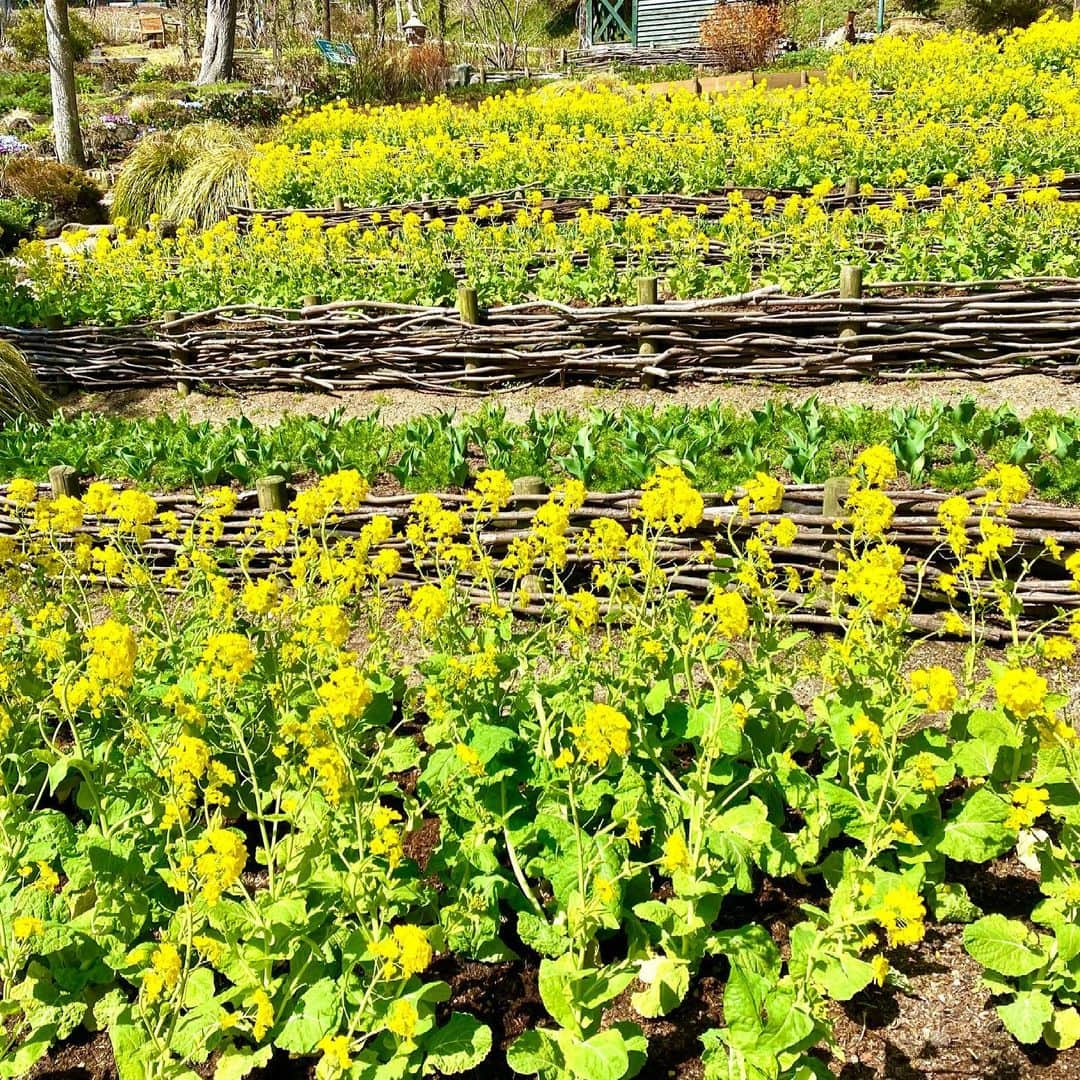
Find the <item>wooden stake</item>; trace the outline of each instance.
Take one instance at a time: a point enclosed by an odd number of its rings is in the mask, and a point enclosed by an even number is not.
[[[345,201],[343,197],[339,195],[334,197],[333,204],[334,211],[338,213],[344,212],[345,208]]]
[[[659,303],[658,278],[653,277],[642,277],[637,280],[637,302],[639,307],[656,307]],[[658,343],[654,339],[643,338],[639,347],[639,354],[643,356],[655,356],[660,350]],[[654,389],[657,383],[656,376],[651,373],[642,371],[640,375],[641,387],[645,389]]]
[[[848,264],[841,268],[839,295],[842,300],[863,299],[863,269],[860,265]],[[839,335],[841,339],[857,336],[859,330],[858,323],[852,322],[843,325]]]
[[[81,482],[78,472],[74,467],[62,464],[50,468],[48,473],[54,499],[64,496],[78,498],[81,493]]]
[[[837,519],[844,516],[844,506],[849,496],[852,482],[850,476],[830,477],[825,482],[822,509],[823,517]]]
[[[264,512],[275,510],[285,510],[287,503],[287,482],[285,477],[278,475],[271,475],[257,479],[256,484],[256,490],[259,509]]]
[[[460,284],[458,291],[458,309],[463,323],[467,325],[479,325],[481,321],[477,290],[466,284]]]

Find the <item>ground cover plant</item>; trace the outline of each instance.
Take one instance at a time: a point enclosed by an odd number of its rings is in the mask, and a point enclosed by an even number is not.
[[[599,492],[638,489],[660,464],[678,464],[701,490],[722,492],[761,470],[798,483],[818,483],[847,472],[860,449],[879,442],[891,448],[904,483],[946,490],[969,490],[989,465],[1006,464],[1025,468],[1039,497],[1066,503],[1080,502],[1080,417],[1043,410],[1021,420],[1011,408],[981,409],[970,399],[955,404],[879,410],[858,406],[832,407],[811,398],[797,404],[775,401],[745,413],[718,402],[702,407],[654,407],[536,412],[520,423],[509,420],[503,407],[489,402],[473,412],[434,414],[389,426],[376,413],[361,419],[288,416],[268,428],[241,418],[218,424],[161,416],[143,420],[111,417],[92,411],[42,422],[18,417],[0,430],[0,474],[44,482],[51,467],[67,463],[84,477],[130,482],[164,491],[236,483],[250,488],[260,476],[278,474],[296,482],[350,468],[371,484],[391,481],[412,492],[444,491],[466,487],[472,474],[495,467],[514,479],[536,475],[554,485],[572,478]]]
[[[511,223],[491,225],[486,218],[503,213],[500,203],[460,202],[463,212],[453,223],[395,210],[369,227],[355,221],[327,227],[319,217],[296,213],[281,221],[256,217],[249,231],[230,218],[202,232],[186,224],[173,235],[152,218],[146,227],[116,237],[70,232],[62,245],[28,242],[0,272],[0,321],[8,325],[39,324],[55,316],[67,323],[123,324],[161,316],[167,310],[200,311],[231,304],[302,307],[305,297],[441,305],[453,304],[462,278],[476,286],[481,303],[492,306],[539,298],[560,302],[634,302],[639,277],[662,274],[668,295],[681,299],[735,295],[757,286],[776,284],[789,294],[809,294],[836,287],[841,262],[863,263],[867,281],[977,281],[1005,277],[1077,275],[1080,203],[1061,201],[1056,174],[1027,178],[1028,187],[1014,201],[980,181],[959,183],[954,176],[940,205],[928,210],[911,205],[930,189],[898,193],[891,205],[827,212],[820,203],[833,186],[822,182],[810,195],[767,200],[759,213],[737,191],[720,219],[704,211],[612,214],[608,196],[598,196],[570,222],[555,222],[537,192]],[[205,160],[215,173],[233,168],[227,155],[210,153]],[[189,192],[183,181],[175,195],[193,205],[199,182]]]
[[[677,466],[660,467],[647,481],[633,531],[601,517],[579,533],[567,524],[586,487],[571,480],[554,492],[499,566],[484,557],[478,532],[502,521],[512,495],[505,473],[481,472],[464,511],[418,496],[403,536],[375,512],[359,541],[334,545],[325,524],[364,505],[364,479],[345,469],[299,495],[290,509],[253,517],[239,565],[219,565],[211,551],[233,496],[213,490],[192,528],[180,531],[148,496],[95,484],[80,498],[42,499],[27,482],[7,486],[4,511],[17,525],[5,548],[0,784],[0,965],[5,1017],[0,1071],[17,1077],[53,1044],[85,1028],[109,1032],[121,1077],[189,1077],[206,1062],[221,1076],[242,1076],[277,1053],[311,1061],[318,1078],[456,1073],[484,1062],[541,1077],[632,1077],[649,1061],[648,1020],[676,1011],[707,961],[724,965],[723,1021],[701,1037],[705,1076],[804,1079],[831,1076],[828,1003],[904,984],[903,967],[935,921],[961,919],[968,952],[985,968],[1001,1020],[1020,1042],[1067,1049],[1077,1042],[1080,752],[1063,682],[1080,623],[1058,622],[994,655],[982,649],[979,611],[950,615],[970,644],[960,669],[910,666],[909,595],[886,537],[896,461],[884,445],[857,457],[841,541],[847,563],[828,596],[844,632],[815,644],[789,630],[770,598],[794,524],[778,514],[784,486],[762,472],[730,495],[755,532],[735,559],[717,559],[713,596],[694,605],[658,570],[657,550],[708,515],[702,498]],[[1017,618],[1006,513],[1030,486],[1020,469],[1004,466],[983,476],[984,498],[943,504],[939,532],[964,584],[979,580],[999,612]],[[466,957],[488,963],[515,956],[532,963],[544,1012],[535,1025],[496,1046],[490,1027],[454,1003],[444,974]],[[1043,869],[1034,926],[974,909],[956,870],[1020,849]],[[785,950],[732,902],[766,880],[785,883],[802,898]],[[151,525],[174,532],[185,554],[159,586],[146,570]],[[509,606],[542,591],[552,598],[540,622],[516,623]],[[595,580],[566,584],[563,574],[579,548],[597,558]],[[424,583],[404,591],[394,580],[404,557],[423,567]],[[1080,586],[1078,556],[1051,551]],[[810,598],[824,587],[811,579],[786,586]],[[282,577],[252,576],[269,558]]]

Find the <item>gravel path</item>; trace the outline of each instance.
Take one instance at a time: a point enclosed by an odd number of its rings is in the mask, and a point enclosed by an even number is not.
[[[275,392],[220,395],[194,393],[184,398],[171,390],[73,394],[59,403],[68,414],[85,411],[132,417],[187,414],[191,419],[220,422],[241,415],[266,426],[289,414],[325,416],[338,409],[344,417],[366,416],[378,409],[388,425],[453,408],[473,413],[488,399],[425,394],[408,390],[352,391],[338,395],[303,392]],[[961,380],[876,384],[855,382],[839,383],[813,391],[821,402],[842,406],[858,404],[884,409],[896,406],[928,405],[935,400],[957,402],[969,396],[988,409],[1009,403],[1021,417],[1046,407],[1062,413],[1080,412],[1080,385],[1062,383],[1046,376],[1026,375],[984,384]],[[579,412],[598,406],[613,410],[627,406],[705,405],[716,400],[741,410],[759,407],[771,399],[804,400],[811,393],[778,385],[683,386],[671,392],[628,389],[606,390],[583,386],[565,388],[533,387],[496,396],[511,420],[521,422],[534,410],[542,412],[559,408]]]

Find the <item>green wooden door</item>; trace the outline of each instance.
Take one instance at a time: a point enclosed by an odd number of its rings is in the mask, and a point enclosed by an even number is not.
[[[593,45],[606,44],[636,44],[637,32],[637,0],[590,0],[588,9],[589,13],[589,40]]]

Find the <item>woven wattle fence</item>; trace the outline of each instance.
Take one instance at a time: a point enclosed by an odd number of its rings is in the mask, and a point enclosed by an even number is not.
[[[821,484],[788,488],[779,514],[742,519],[737,509],[717,495],[706,495],[706,516],[698,529],[662,539],[658,561],[673,587],[701,600],[711,592],[714,566],[704,558],[703,542],[710,541],[721,555],[731,551],[730,536],[740,547],[759,524],[788,517],[799,527],[793,546],[775,551],[774,560],[782,584],[790,567],[806,582],[818,570],[827,586],[839,570],[834,548],[847,537],[834,514],[840,513],[836,492]],[[1053,538],[1068,554],[1080,548],[1080,509],[1027,500],[1000,519],[1014,530],[1016,544],[1005,556],[1023,612],[1019,624],[1028,632],[1061,612],[1080,610],[1080,597],[1063,565],[1046,554],[1046,541]],[[954,559],[938,538],[937,509],[948,495],[932,490],[889,492],[897,510],[888,539],[904,552],[908,602],[915,598],[912,626],[918,631],[937,632],[947,601],[935,584],[942,573],[952,573]],[[377,513],[393,520],[395,537],[386,546],[400,550],[404,564],[395,584],[408,586],[434,574],[433,565],[415,565],[403,534],[413,496],[371,497],[358,512],[339,514],[327,528],[328,541],[355,539]],[[562,579],[568,589],[588,585],[593,563],[588,553],[577,553],[573,539],[599,517],[613,518],[630,531],[640,526],[635,515],[639,492],[590,495],[584,505],[571,515],[570,556]],[[528,533],[537,507],[547,500],[546,494],[516,496],[508,508],[481,530],[480,546],[497,561],[505,556],[512,541]],[[774,594],[796,625],[824,629],[834,626],[827,598],[808,600],[805,594],[780,589]],[[250,548],[251,525],[260,514],[255,491],[241,493],[236,511],[226,519],[220,545],[226,549]],[[1009,633],[988,580],[954,601],[960,610],[978,601],[991,640],[1007,640]],[[256,550],[242,572],[236,558],[223,560],[223,574],[261,576],[286,571],[291,556]],[[183,545],[156,532],[143,549],[150,566],[160,572],[173,565]],[[191,493],[156,495],[160,511],[174,511],[185,528],[200,514],[198,499]],[[535,581],[529,606],[517,609],[521,615],[540,615],[552,598]],[[467,527],[471,516],[467,494],[440,495],[445,507],[460,510]],[[470,601],[490,603],[491,593],[465,576],[461,584]],[[0,533],[15,533],[20,526],[8,510],[0,514]],[[978,519],[971,519],[967,531],[974,545],[981,539]],[[497,596],[505,602],[511,598],[508,574]],[[88,517],[85,532],[98,535],[96,520]],[[973,502],[981,492],[968,493]]]
[[[630,307],[576,308],[541,302],[478,311],[463,303],[461,310],[346,301],[290,311],[228,307],[159,323],[120,328],[80,327],[56,330],[0,328],[0,336],[21,349],[42,381],[51,387],[110,390],[185,384],[213,389],[318,389],[329,391],[402,387],[442,394],[480,394],[540,384],[659,385],[768,381],[793,386],[814,386],[847,380],[994,380],[1032,371],[1071,382],[1080,377],[1080,283],[1077,279],[955,284],[905,283],[869,289],[862,299],[841,300],[833,293],[803,298],[780,296],[774,288],[718,299]]]
[[[378,225],[395,228],[405,214],[415,214],[425,220],[439,218],[451,224],[465,213],[479,226],[512,222],[521,210],[549,211],[557,222],[571,220],[583,209],[593,209],[596,193],[546,195],[538,201],[521,189],[470,196],[467,210],[457,197],[420,200],[366,207],[346,205],[342,200],[334,207],[297,209],[231,207],[242,228],[249,228],[256,216],[268,221],[281,221],[299,212],[320,219],[326,227],[353,222],[365,227]],[[677,215],[696,215],[705,220],[720,218],[730,210],[732,195],[760,210],[767,199],[775,199],[779,206],[793,195],[809,196],[809,188],[773,189],[731,186],[697,196],[684,194],[611,195],[604,212],[609,216],[623,217],[630,213],[656,215],[668,210]],[[844,187],[818,199],[826,210],[851,209],[858,212],[872,206],[891,206],[899,194],[904,196],[912,208],[933,209],[955,190],[936,186],[924,198],[915,199],[911,189],[876,189],[868,195]],[[1071,173],[1053,187],[1059,191],[1061,201],[1080,201],[1080,173]],[[1031,188],[1026,184],[989,184],[991,191],[1014,201]],[[481,205],[488,209],[482,217],[474,213]],[[495,204],[502,204],[497,213],[491,209]]]

